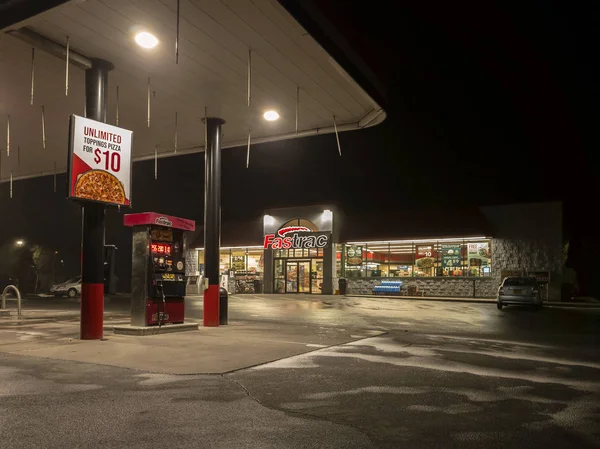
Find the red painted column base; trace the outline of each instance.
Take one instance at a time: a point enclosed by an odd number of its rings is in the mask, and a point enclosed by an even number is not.
[[[90,284],[92,283],[82,284],[81,299],[80,339],[84,340],[103,339],[103,323],[104,301],[104,284],[100,283]]]
[[[220,285],[209,285],[207,290],[204,291],[203,310],[203,325],[206,327],[212,327],[219,326],[219,293]]]

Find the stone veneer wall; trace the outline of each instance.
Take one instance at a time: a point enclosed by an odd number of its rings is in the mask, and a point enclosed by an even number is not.
[[[548,300],[560,300],[560,286],[562,279],[563,270],[562,249],[559,245],[544,242],[527,240],[503,239],[492,239],[492,273],[498,286],[502,280],[501,277],[502,270],[543,271],[550,271],[551,277],[551,282],[548,291]]]
[[[381,280],[402,281],[401,295],[406,295],[408,291],[408,286],[417,286],[419,291],[418,295],[429,296],[456,297],[473,297],[473,288],[475,284],[475,297],[495,297],[498,285],[493,278],[399,278],[349,278],[348,294],[370,295],[373,294],[373,287],[381,284]]]
[[[481,212],[485,216],[491,227],[490,231],[493,236],[492,245],[492,273],[499,285],[502,270],[541,271],[550,271],[551,280],[548,292],[548,300],[560,300],[560,291],[563,278],[563,242],[562,219],[562,205],[557,202],[550,202],[482,207]]]

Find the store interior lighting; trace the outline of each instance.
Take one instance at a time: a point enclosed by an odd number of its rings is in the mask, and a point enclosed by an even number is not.
[[[404,244],[413,244],[411,243],[420,244],[429,244],[434,245],[437,243],[452,242],[461,243],[463,242],[483,240],[488,240],[492,237],[486,237],[482,236],[480,237],[461,237],[447,238],[429,239],[407,240],[376,241],[370,242],[347,242],[346,245],[367,245],[371,248],[371,245],[385,245],[389,244],[393,245]]]

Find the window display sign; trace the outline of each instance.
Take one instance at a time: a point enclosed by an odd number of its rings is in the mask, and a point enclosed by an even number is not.
[[[232,255],[232,258],[231,269],[237,272],[238,271],[242,271],[246,269],[245,256],[243,255]]]
[[[433,245],[415,245],[415,262],[417,267],[421,269],[426,269],[433,268],[435,264],[435,258]]]
[[[441,256],[442,268],[452,268],[461,267],[461,244],[441,244]]]
[[[127,130],[72,114],[70,121],[68,167],[68,198],[122,206],[131,206],[131,169],[132,131]]]
[[[353,245],[346,247],[346,266],[358,266],[362,264],[363,246],[358,246]]]
[[[489,242],[482,242],[480,243],[468,243],[467,246],[468,248],[467,255],[470,266],[478,267],[484,265],[488,265],[490,254]]]

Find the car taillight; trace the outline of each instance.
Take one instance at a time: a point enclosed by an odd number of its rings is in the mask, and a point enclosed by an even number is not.
[[[504,289],[505,288],[501,287],[499,289],[499,295],[504,295]]]

